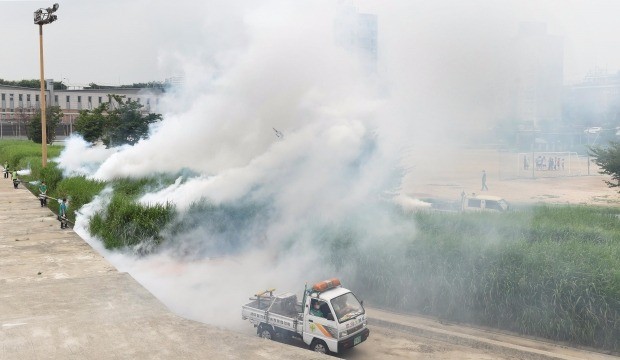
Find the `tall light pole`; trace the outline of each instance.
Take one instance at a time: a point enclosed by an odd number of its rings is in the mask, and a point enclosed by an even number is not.
[[[42,167],[46,167],[47,161],[47,149],[46,112],[45,82],[44,77],[43,43],[43,25],[51,23],[57,20],[57,16],[53,14],[59,9],[59,4],[55,3],[52,7],[39,9],[34,12],[34,24],[39,25],[40,55],[40,87],[41,93],[40,97],[41,111],[41,124],[42,146]]]

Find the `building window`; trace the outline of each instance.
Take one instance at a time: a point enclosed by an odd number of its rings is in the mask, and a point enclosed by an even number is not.
[[[30,94],[27,94],[26,97],[27,102],[30,102],[31,99]]]
[[[5,100],[5,95],[3,92],[1,95],[1,100]]]
[[[80,103],[81,103],[81,96],[78,96],[77,98],[77,102]]]
[[[57,94],[56,96],[55,94],[54,99],[55,104],[58,104],[59,100],[59,98]]]
[[[66,96],[66,102],[69,103],[70,103],[70,96]]]
[[[35,95],[35,101],[38,102],[39,100],[39,95]]]
[[[98,98],[98,104],[101,104],[102,102],[102,98],[100,95]]]
[[[21,102],[23,101],[23,95],[22,94],[18,94],[18,101]]]

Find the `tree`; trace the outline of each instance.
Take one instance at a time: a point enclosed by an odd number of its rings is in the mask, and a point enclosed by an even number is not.
[[[62,109],[58,106],[54,106],[46,108],[46,138],[48,144],[50,144],[55,140],[56,134],[56,130],[63,116]],[[41,111],[38,109],[31,119],[27,127],[28,133],[28,139],[29,139],[36,143],[42,143],[41,116]]]
[[[103,103],[92,111],[86,110],[81,110],[74,124],[74,131],[82,136],[87,141],[93,143],[101,139],[103,136],[105,130],[106,120],[106,114],[108,107],[108,103]]]
[[[610,187],[620,187],[620,142],[612,141],[607,146],[603,147],[590,147],[590,155],[595,157],[593,161],[603,170],[599,173],[610,175],[613,181],[604,181]]]
[[[115,95],[109,95],[114,99],[118,106],[112,108],[109,103],[104,103],[97,108],[91,111],[87,110],[81,111],[74,127],[74,131],[82,135],[84,139],[90,142],[102,141],[106,147],[113,147],[125,144],[133,145],[141,139],[148,138],[149,125],[162,119],[162,115],[153,113],[143,114],[141,110],[143,106],[136,101],[124,101],[125,96]]]

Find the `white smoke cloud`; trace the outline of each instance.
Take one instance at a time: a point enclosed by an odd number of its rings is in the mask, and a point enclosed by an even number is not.
[[[177,174],[188,168],[195,176],[182,175],[170,186],[142,196],[140,201],[146,204],[172,202],[182,213],[202,197],[215,205],[235,203],[247,198],[270,207],[269,224],[254,224],[244,235],[242,250],[225,256],[208,251],[218,244],[215,236],[202,227],[170,239],[158,253],[139,258],[129,252],[109,252],[86,232],[89,217],[105,205],[110,190],[81,210],[76,230],[122,271],[127,271],[177,313],[198,320],[229,327],[245,326],[239,320],[240,305],[252,294],[269,287],[301,294],[304,282],[334,276],[315,243],[317,229],[335,223],[375,200],[395,164],[393,152],[399,147],[389,140],[390,131],[383,130],[377,114],[385,104],[372,78],[363,73],[363,69],[356,56],[333,44],[333,24],[336,7],[329,2],[275,2],[247,7],[230,21],[244,27],[233,34],[234,44],[212,54],[184,61],[185,84],[162,102],[166,108],[163,122],[154,128],[149,138],[129,147],[107,150],[71,138],[59,161],[66,174],[87,174],[96,179],[107,180],[123,177],[157,176],[162,173]],[[175,59],[187,59],[186,55],[172,54]],[[378,236],[380,228],[370,232]],[[284,136],[277,137],[274,128]]]
[[[87,142],[80,136],[73,135],[65,141],[64,149],[58,158],[53,160],[58,163],[58,168],[62,169],[64,177],[75,176],[92,176],[95,171],[113,154],[122,150],[126,147],[112,148],[108,149],[103,146],[93,146]]]
[[[392,6],[379,21],[392,36],[380,50],[391,70],[368,76],[357,58],[333,42],[334,17],[339,7],[332,1],[269,1],[217,2],[218,12],[206,11],[202,31],[196,32],[195,48],[182,46],[159,56],[164,67],[176,63],[185,80],[184,86],[171,93],[164,100],[164,121],[152,130],[149,138],[131,147],[107,150],[71,140],[59,161],[68,174],[86,174],[102,181],[123,177],[138,178],[166,173],[178,175],[187,169],[196,176],[180,175],[173,185],[141,196],[140,201],[147,204],[172,202],[183,213],[202,198],[217,206],[250,201],[269,205],[268,224],[257,224],[241,234],[244,247],[236,252],[209,254],[218,238],[203,227],[169,240],[159,253],[138,259],[129,252],[105,252],[98,240],[87,236],[87,218],[103,206],[104,196],[83,209],[76,229],[120,269],[127,271],[176,312],[198,320],[231,327],[239,323],[239,305],[258,290],[273,286],[300,294],[304,282],[334,275],[316,245],[319,229],[344,223],[357,227],[359,247],[391,246],[388,239],[415,231],[410,225],[394,224],[392,219],[374,208],[393,179],[401,148],[412,140],[431,145],[446,128],[464,138],[461,124],[488,118],[493,111],[473,101],[494,99],[487,86],[498,70],[484,66],[494,61],[484,56],[495,47],[481,41],[475,49],[467,46],[487,36],[477,31],[478,37],[467,34],[451,39],[446,29],[437,43],[422,27],[439,25],[413,11],[420,24],[410,25],[411,6]],[[451,46],[458,42],[459,59],[450,58]],[[413,199],[398,199],[404,207],[418,205]],[[456,30],[467,28],[467,21],[454,21]],[[276,136],[274,128],[284,135]]]

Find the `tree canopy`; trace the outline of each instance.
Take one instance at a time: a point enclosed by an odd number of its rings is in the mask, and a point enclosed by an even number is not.
[[[74,131],[83,136],[85,140],[92,143],[100,141],[107,147],[113,147],[125,144],[133,145],[141,139],[148,138],[149,125],[162,119],[162,115],[153,113],[143,114],[141,110],[143,106],[135,100],[125,101],[125,96],[114,95],[110,95],[118,105],[113,107],[110,103],[103,103],[93,110],[85,110],[81,111],[74,125]]]
[[[612,141],[607,146],[593,147],[590,148],[590,155],[595,157],[594,162],[602,169],[601,173],[611,175],[612,181],[605,180],[605,183],[610,187],[620,187],[620,142]]]
[[[56,139],[56,130],[63,116],[63,112],[59,106],[53,106],[51,107],[47,107],[46,116],[46,133],[47,143],[50,144]],[[27,134],[28,139],[29,139],[36,143],[42,143],[41,111],[37,110],[30,120],[27,126],[28,133]]]

